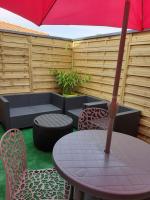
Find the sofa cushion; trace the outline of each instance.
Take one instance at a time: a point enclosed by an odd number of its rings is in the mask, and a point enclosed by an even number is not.
[[[29,94],[26,94],[22,95],[24,94],[19,95],[21,94],[18,94],[14,95],[8,95],[4,96],[9,102],[10,108],[15,108],[23,106],[24,107],[30,105],[29,96]]]
[[[76,109],[68,110],[68,113],[72,115],[74,115],[78,117],[79,117],[80,114],[82,110],[82,108],[80,108]]]
[[[30,100],[30,104],[27,105],[29,106],[44,105],[46,104],[53,103],[51,101],[53,94],[51,93],[33,93],[35,94],[30,94],[29,98]]]
[[[32,106],[33,111],[36,113],[42,113],[40,114],[47,112],[53,112],[58,111],[62,111],[62,109],[61,109],[56,106],[52,104],[44,104],[46,105],[42,105]]]
[[[47,104],[43,105],[29,106],[21,107],[11,108],[10,111],[10,115],[11,117],[22,116],[34,114],[39,114],[37,113],[41,114],[47,112],[47,113],[57,111],[61,111],[61,109],[51,104]]]

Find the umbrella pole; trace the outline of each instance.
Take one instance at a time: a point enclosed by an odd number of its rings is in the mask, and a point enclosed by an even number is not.
[[[105,149],[105,153],[109,153],[110,151],[111,142],[113,126],[114,124],[114,120],[116,115],[117,107],[117,97],[118,93],[119,85],[120,78],[122,65],[124,52],[125,42],[127,30],[128,20],[129,16],[130,4],[130,0],[126,0],[125,3],[124,13],[122,25],[121,39],[120,40],[119,50],[117,63],[115,77],[113,91],[112,99],[109,110],[109,120],[107,133],[107,137]]]

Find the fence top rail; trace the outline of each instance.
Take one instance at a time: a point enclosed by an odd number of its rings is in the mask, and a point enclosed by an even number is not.
[[[120,30],[119,32],[110,33],[106,34],[97,34],[92,36],[84,37],[73,39],[73,41],[87,40],[92,39],[96,39],[106,37],[117,36],[121,34]],[[126,33],[130,34],[134,33],[138,33],[138,31],[132,30],[128,30],[128,32]],[[149,30],[144,30],[147,31]]]
[[[74,41],[72,39],[61,37],[52,36],[48,35],[44,35],[40,34],[42,35],[34,33],[29,33],[16,31],[10,30],[0,29],[0,32],[5,33],[15,34],[20,35],[31,36],[44,38],[55,39],[66,41]]]

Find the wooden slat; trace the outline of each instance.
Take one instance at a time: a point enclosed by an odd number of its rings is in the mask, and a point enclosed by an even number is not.
[[[3,86],[5,90],[5,87],[22,86],[29,86],[30,84],[28,79],[11,79],[7,80],[5,79],[1,79],[0,81],[0,85],[1,89]]]
[[[33,52],[32,57],[33,62],[34,60],[37,61],[47,61],[56,62],[54,61],[58,62],[56,61],[61,62],[65,62],[63,63],[67,62],[65,63],[70,62],[71,62],[71,55],[70,57],[64,56],[51,55],[41,54],[34,54]]]
[[[46,89],[51,88],[56,88],[57,86],[58,85],[54,82],[47,82],[43,83],[43,81],[41,85],[41,82],[37,82],[39,83],[33,84],[33,89],[43,89],[41,88],[45,89],[48,88]]]
[[[130,57],[129,62],[130,67],[131,65],[134,66],[138,67],[139,65],[139,67],[144,66],[145,66],[149,67],[150,65],[150,57],[148,56],[143,56],[145,57],[141,56],[143,57],[132,56],[134,57]]]
[[[12,56],[28,56],[28,52],[27,49],[23,48],[14,48],[2,47],[1,54],[3,55],[10,56],[14,55]]]
[[[150,87],[150,78],[148,77],[140,77],[136,76],[138,77],[132,76],[128,76],[126,82],[127,85],[134,85],[146,87]]]
[[[125,89],[125,93],[129,94],[136,95],[144,97],[150,98],[150,88],[143,87],[130,85],[127,85]]]
[[[126,95],[125,96],[124,101],[127,102],[134,102],[136,104],[146,107],[150,109],[150,103],[149,98],[139,96],[128,94]]]
[[[135,45],[131,47],[130,56],[134,57],[133,56],[139,57],[144,56],[149,56],[150,54],[150,45],[149,44],[147,45]]]
[[[11,42],[19,44],[17,43],[20,43],[27,44],[28,42],[28,37],[22,35],[14,34],[6,33],[2,33],[1,41],[4,42],[10,43],[8,42],[12,43]]]
[[[134,66],[130,67],[129,65],[128,75],[136,76],[149,77],[150,77],[150,66],[149,68],[145,67],[138,68],[136,67],[132,67]]]
[[[12,41],[8,43],[9,42],[6,42],[0,41],[0,46],[5,47],[11,47],[18,48],[16,47],[24,49],[25,47],[25,49],[28,48],[28,44],[26,43],[27,44],[21,43],[14,43],[13,40]]]
[[[47,38],[33,37],[32,38],[32,44],[35,45],[47,46],[54,47],[61,47],[65,49],[71,49],[72,47],[72,42],[63,40],[51,39]]]
[[[71,49],[57,48],[47,46],[37,45],[33,45],[32,50],[33,53],[42,54],[54,55],[58,55],[71,56],[72,55],[72,51]]]
[[[15,93],[21,93],[30,92],[30,87],[28,86],[15,86],[11,87],[8,87],[0,88],[0,93],[2,94],[6,93],[4,94]]]
[[[149,42],[149,35],[150,33],[148,32],[140,32],[142,33],[137,33],[133,34],[132,42],[136,43],[134,44],[141,42],[145,41],[143,42]]]

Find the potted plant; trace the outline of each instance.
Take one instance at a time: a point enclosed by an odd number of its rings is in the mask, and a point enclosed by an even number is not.
[[[66,96],[71,95],[71,96],[76,94],[75,92],[78,87],[90,80],[90,76],[88,75],[80,75],[77,71],[73,70],[62,71],[58,70],[54,70],[53,73],[54,77],[55,75],[56,81],[57,83],[60,88],[63,95]]]

